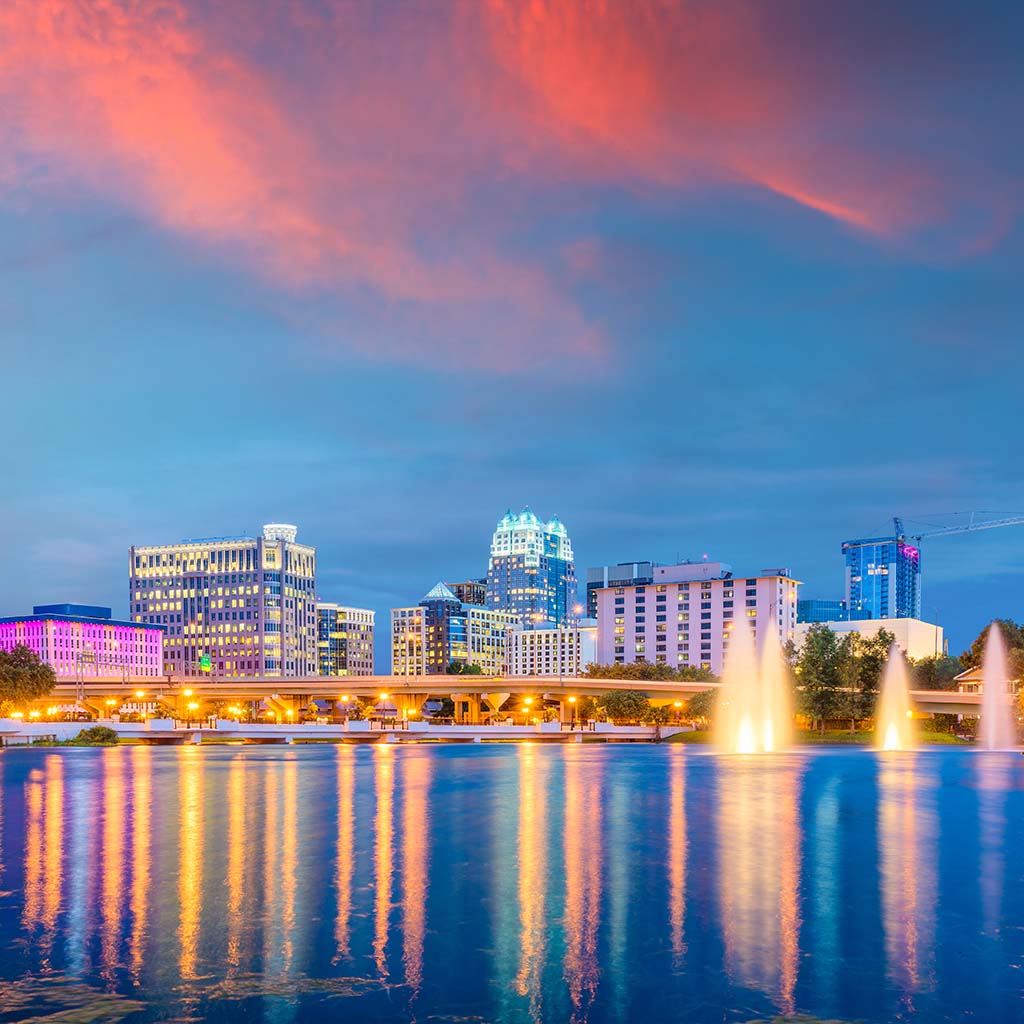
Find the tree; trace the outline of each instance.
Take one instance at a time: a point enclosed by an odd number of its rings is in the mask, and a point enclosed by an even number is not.
[[[649,715],[651,708],[650,701],[643,693],[633,690],[613,690],[601,696],[598,703],[604,710],[608,718],[615,722],[637,722],[644,721]]]
[[[859,659],[857,677],[857,698],[855,704],[855,718],[868,718],[874,715],[879,693],[882,674],[896,637],[892,632],[882,629],[875,636],[868,638],[859,637]],[[856,721],[850,731],[855,731]]]
[[[859,706],[859,657],[860,635],[855,632],[846,632],[835,644],[835,673],[838,686],[837,701],[842,707],[844,716],[850,720],[850,733],[855,732]]]
[[[448,666],[447,673],[453,675],[482,675],[482,668],[479,664],[460,661],[451,661]]]
[[[840,699],[839,654],[836,634],[824,624],[814,624],[809,629],[797,659],[795,669],[800,707],[824,732],[827,719],[834,717],[842,711],[842,703]]]
[[[36,653],[26,646],[19,644],[10,651],[0,650],[0,710],[5,710],[13,705],[29,703],[42,698],[51,693],[56,683],[56,678],[52,667],[42,662]]]
[[[714,689],[708,689],[692,696],[687,703],[686,712],[689,718],[702,721],[708,725],[712,722],[717,704],[718,691]]]
[[[946,655],[935,655],[935,656],[919,659],[911,663],[912,686],[916,689],[943,690],[952,690],[956,689],[955,677],[964,669],[960,660]]]
[[[992,624],[996,625],[1002,634],[1007,650],[1011,652],[1016,650],[1024,651],[1024,623],[1019,624],[1010,619],[995,619]],[[982,664],[990,626],[986,626],[967,650],[961,656],[960,661],[964,668],[972,668]]]
[[[638,662],[629,664],[619,663],[607,665],[589,664],[584,674],[590,678],[623,679],[645,681],[713,681],[716,677],[708,670],[693,666],[680,666],[676,668],[660,663]]]

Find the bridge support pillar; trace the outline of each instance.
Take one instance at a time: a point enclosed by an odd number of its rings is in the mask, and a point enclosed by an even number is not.
[[[427,693],[411,693],[400,691],[392,693],[390,698],[396,706],[398,717],[405,720],[418,720],[420,710],[427,697]]]
[[[481,724],[481,699],[478,694],[454,693],[450,696],[455,706],[455,721],[459,724]]]
[[[510,696],[510,692],[490,692],[481,694],[481,698],[487,705],[492,718],[497,717],[502,705]]]

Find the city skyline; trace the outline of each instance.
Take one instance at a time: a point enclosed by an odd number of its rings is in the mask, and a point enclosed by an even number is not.
[[[265,521],[296,522],[318,550],[320,597],[386,614],[443,581],[482,577],[491,525],[505,507],[555,510],[571,531],[578,570],[633,559],[721,558],[745,572],[785,563],[802,581],[805,598],[842,597],[842,540],[887,535],[893,515],[916,519],[974,509],[1024,513],[1024,478],[1018,453],[1021,229],[1021,144],[1013,131],[1023,76],[1015,42],[1024,23],[1021,5],[993,3],[982,16],[961,4],[716,5],[714,18],[674,4],[536,5],[429,3],[291,6],[271,18],[237,2],[67,6],[57,0],[11,0],[1,18],[0,315],[5,393],[0,419],[14,467],[5,482],[0,524],[9,540],[0,586],[0,614],[21,614],[36,604],[75,600],[126,612],[122,565],[129,546],[227,532],[254,535]],[[941,621],[956,652],[993,616],[1023,617],[1024,529],[925,542],[922,618]]]
[[[354,607],[358,610],[364,608],[380,616],[386,623],[393,608],[408,605],[415,602],[399,601],[387,607],[376,608],[351,599],[352,593],[326,592],[321,579],[335,577],[336,568],[323,563],[322,547],[331,548],[330,538],[325,546],[302,529],[304,540],[316,553],[317,571],[316,590],[316,601],[318,605]],[[250,542],[257,543],[266,529],[283,529],[293,531],[295,526],[281,527],[275,523],[250,531],[243,531],[234,536],[212,535],[208,538],[184,537],[176,541],[160,541],[146,549],[179,549],[186,545],[238,547]],[[826,592],[832,593],[843,586],[843,559],[841,549],[838,553],[836,570],[830,582],[826,580],[821,586],[812,586],[805,576],[790,565],[783,566],[796,578],[801,580],[800,598],[801,602],[830,600],[819,595]],[[962,641],[957,635],[957,626],[949,624],[940,613],[930,617],[922,612],[923,621],[934,623],[944,628],[949,644],[949,653],[955,656],[976,636],[981,626],[973,627],[969,617],[965,618],[967,635]],[[377,630],[374,636],[374,655],[377,671],[385,672],[391,658],[391,639],[387,630]],[[760,564],[765,558],[755,558],[738,564],[733,572],[737,578],[754,573],[759,574],[768,568]],[[585,574],[588,568],[595,568],[591,563],[582,569],[583,576],[578,585],[578,608],[586,615],[587,592]],[[95,594],[71,596],[61,593],[53,600],[83,604],[96,602],[92,600]],[[3,615],[19,618],[28,611],[29,605],[48,602],[34,599],[23,607],[16,607],[8,610],[0,609]],[[720,561],[706,552],[698,556],[682,556],[684,561],[695,563]],[[664,567],[673,565],[677,557],[655,558],[651,564]],[[113,610],[115,619],[119,617],[121,608],[115,596],[107,603]],[[938,606],[929,604],[927,597],[924,603],[925,612],[930,607],[938,613]],[[743,549],[738,537],[731,546],[736,549]],[[134,607],[134,603],[122,600],[125,608]],[[482,581],[472,580],[478,584],[480,590],[484,590]],[[469,558],[463,558],[462,564],[469,565]],[[120,588],[115,587],[113,593],[119,589],[123,591],[123,578]],[[613,565],[627,561],[619,558]],[[924,587],[928,588],[928,578],[926,574]],[[453,586],[463,587],[468,585],[457,583]],[[957,588],[963,587],[963,583],[955,583]],[[751,568],[758,561],[758,569]],[[128,612],[126,617],[132,617],[134,613]],[[466,575],[473,576],[472,571],[467,571]],[[930,570],[931,559],[926,563]],[[453,580],[458,574],[450,574]],[[158,615],[156,621],[163,621]]]

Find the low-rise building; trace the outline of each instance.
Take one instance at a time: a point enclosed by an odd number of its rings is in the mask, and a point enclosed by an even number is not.
[[[894,635],[896,644],[905,655],[914,660],[943,655],[946,651],[942,627],[913,618],[882,618],[878,619],[836,620],[820,623],[798,622],[795,631],[794,642],[798,648],[802,647],[807,634],[813,625],[824,625],[837,634],[855,632],[865,639],[874,638],[882,629]]]
[[[643,662],[700,668],[720,674],[731,633],[738,621],[746,622],[756,639],[769,629],[776,631],[782,645],[794,637],[799,582],[791,577],[788,569],[764,569],[755,574],[736,575],[726,563],[705,561],[652,566],[652,583],[597,588],[598,620],[598,664],[629,664]]]
[[[416,606],[391,609],[392,639],[392,674],[408,676],[446,674],[452,665],[478,665],[483,675],[499,675],[505,670],[508,635],[521,621],[513,613],[462,603],[446,584],[438,583]]]
[[[593,620],[584,620],[580,625],[561,628],[515,629],[510,633],[507,666],[508,675],[516,676],[540,676],[571,677],[581,675],[588,666],[597,661],[597,626]]]
[[[370,676],[374,674],[374,611],[318,601],[316,605],[318,629],[318,675],[323,676]]]
[[[110,608],[66,603],[62,604],[35,606],[32,614],[0,618],[0,649],[10,650],[21,644],[35,652],[41,660],[52,667],[59,680],[94,677],[157,677],[163,673],[162,641],[164,636],[164,627],[114,619]]]
[[[985,683],[981,665],[969,668],[955,677],[958,694],[973,694],[984,695]],[[1018,679],[1009,679],[1004,682],[1005,693],[1015,695],[1020,693],[1024,680]]]

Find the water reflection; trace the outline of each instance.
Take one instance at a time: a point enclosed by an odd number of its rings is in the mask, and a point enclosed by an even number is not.
[[[354,869],[355,789],[355,751],[353,747],[340,745],[336,748],[337,768],[337,821],[335,865],[336,909],[334,937],[336,948],[334,960],[345,959],[350,956],[353,873]]]
[[[197,976],[197,967],[202,900],[204,807],[203,798],[203,774],[205,762],[202,750],[187,745],[182,748],[179,770],[179,837],[180,863],[178,879],[179,923],[179,969],[182,980],[194,980]]]
[[[394,782],[393,747],[387,744],[378,744],[374,749],[376,798],[375,823],[375,865],[373,953],[378,975],[382,981],[388,979],[389,973],[386,953],[387,949],[392,898],[393,866],[393,823]]]
[[[600,972],[598,963],[597,948],[602,890],[602,767],[587,763],[584,753],[574,746],[565,757],[565,815],[564,838],[565,880],[565,944],[564,973],[572,1006],[572,1021],[585,1021],[596,994]]]
[[[230,976],[234,976],[240,969],[242,961],[243,900],[246,889],[246,853],[249,847],[246,825],[247,800],[245,763],[241,758],[234,758],[228,771],[227,796],[228,829],[227,842],[227,960]]]
[[[1020,947],[1016,930],[999,925],[1024,918],[1024,865],[1008,852],[1021,842],[1024,796],[1013,761],[1000,755],[833,753],[745,760],[676,747],[607,748],[590,744],[420,748],[384,745],[328,748],[206,748],[4,752],[0,757],[0,845],[6,855],[0,903],[0,1003],[7,979],[70,976],[97,990],[145,999],[140,1024],[164,1020],[424,1020],[583,1021],[770,1019],[778,1013],[870,1022],[1015,1019]],[[57,1007],[39,1005],[21,1015],[44,1017]]]
[[[424,945],[427,923],[427,904],[429,873],[429,797],[432,763],[428,757],[402,758],[402,790],[403,808],[401,828],[402,860],[402,906],[403,964],[406,985],[410,987],[414,996],[418,993],[423,981],[424,957]]]
[[[974,762],[979,798],[980,853],[979,882],[985,932],[990,935],[998,933],[1003,892],[1003,881],[1006,869],[1004,851],[1006,839],[1006,806],[1007,791],[1012,785],[1012,769],[1010,756],[995,751],[976,758]]]
[[[132,782],[131,814],[132,818],[131,847],[131,867],[132,877],[130,901],[131,929],[129,944],[129,960],[131,973],[136,985],[140,984],[145,952],[145,932],[149,907],[149,890],[151,883],[151,850],[152,750],[147,745],[132,748],[129,768]]]
[[[878,832],[882,918],[888,969],[910,1008],[913,993],[931,988],[934,983],[933,968],[936,892],[934,849],[937,829],[930,778],[923,769],[921,754],[903,752],[883,754],[878,775]]]
[[[547,906],[546,902],[547,822],[547,768],[542,753],[536,745],[524,743],[519,748],[519,901],[521,932],[519,968],[516,977],[517,992],[528,999],[530,1016],[535,1020],[541,1020],[543,1001],[541,981],[546,952]]]
[[[685,937],[686,864],[687,850],[686,825],[686,760],[683,746],[674,746],[670,760],[668,839],[668,892],[671,948],[673,969],[679,972],[682,968],[686,950]]]
[[[43,968],[50,967],[62,897],[64,840],[64,774],[62,757],[52,754],[46,759],[44,768],[31,773],[25,792],[26,820],[24,925],[31,934]]]
[[[719,772],[718,813],[719,900],[728,972],[738,984],[764,991],[784,1013],[793,1014],[795,1007],[794,995],[799,959],[801,852],[799,793],[802,765],[789,756],[765,762],[736,758],[724,759]]]
[[[124,764],[126,753],[123,748],[114,748],[104,757],[102,779],[103,799],[101,898],[101,950],[102,976],[109,981],[113,980],[120,962],[123,904],[125,893],[125,845],[127,837],[125,824],[126,806]]]

